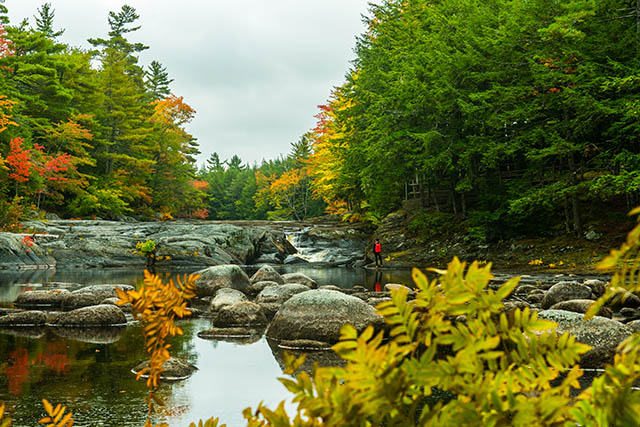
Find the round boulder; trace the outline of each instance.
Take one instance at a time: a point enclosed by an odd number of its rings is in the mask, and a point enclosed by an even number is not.
[[[575,281],[563,281],[557,283],[547,290],[541,304],[543,309],[547,309],[559,302],[580,299],[590,299],[591,293],[591,289],[587,286],[581,284]]]
[[[553,305],[550,309],[553,310],[561,310],[568,311],[585,314],[594,303],[595,301],[587,299],[580,299],[576,300],[572,300],[560,302]],[[611,310],[606,307],[602,307],[600,311],[596,314],[602,317],[611,318],[612,314]]]
[[[634,294],[622,288],[618,288],[620,289],[616,289],[616,293],[607,301],[606,305],[616,312],[624,308],[640,308],[640,298]]]
[[[279,341],[287,341],[304,339],[329,343],[334,343],[338,341],[340,336],[340,329],[346,324],[351,324],[361,333],[369,324],[381,328],[385,322],[376,312],[374,308],[358,298],[335,291],[323,289],[305,291],[295,295],[283,304],[276,314],[267,330],[267,337]]]
[[[282,304],[296,294],[310,290],[310,288],[304,285],[291,283],[278,286],[273,286],[267,287],[257,295],[255,302],[259,304],[266,303],[277,303]]]
[[[237,265],[221,265],[207,268],[196,273],[200,275],[196,282],[196,294],[200,297],[215,295],[220,288],[230,288],[238,290],[246,294],[249,292],[250,284],[249,276]]]
[[[253,296],[258,294],[264,289],[270,286],[279,286],[280,284],[276,282],[272,281],[258,281],[260,282],[252,283],[250,288],[250,292]]]
[[[633,329],[628,326],[614,320],[598,316],[592,318],[585,322],[583,314],[560,310],[547,310],[539,312],[538,316],[543,319],[550,320],[558,324],[556,330],[559,335],[567,332],[575,336],[576,340],[592,347],[588,352],[582,355],[580,362],[581,368],[602,368],[604,365],[612,362],[618,345],[625,339],[633,333]]]
[[[213,299],[210,304],[209,309],[210,312],[215,312],[219,311],[222,307],[229,306],[238,302],[244,301],[248,300],[244,293],[235,289],[227,288],[220,288]]]
[[[279,284],[283,284],[285,283],[283,278],[272,266],[264,265],[251,277],[250,281],[252,284],[263,281],[271,281],[275,282]]]
[[[24,312],[16,312],[5,315],[0,317],[0,326],[7,327],[39,326],[45,325],[46,321],[46,314],[41,311],[26,311]]]
[[[603,295],[606,289],[606,282],[603,281],[598,279],[590,279],[584,281],[583,284],[591,289],[594,295],[599,298],[599,297]]]
[[[285,283],[297,283],[302,284],[307,286],[311,289],[317,289],[318,287],[317,282],[310,278],[306,275],[298,272],[289,273],[282,275]]]
[[[122,310],[114,305],[106,304],[102,305],[98,305],[76,309],[66,313],[61,313],[51,320],[51,324],[54,326],[92,327],[122,326],[126,324],[126,318]]]
[[[27,291],[18,295],[14,303],[18,307],[33,308],[37,307],[56,308],[60,308],[66,296],[71,293],[65,289],[55,289],[53,290],[43,290]]]
[[[640,331],[640,320],[634,320],[626,324],[628,326],[633,329],[634,332],[636,332]]]
[[[84,287],[71,292],[73,294],[90,294],[94,295],[102,300],[108,298],[113,297],[117,297],[116,289],[120,289],[126,292],[135,289],[132,285],[118,284],[105,284],[103,285],[93,285]]]
[[[126,313],[131,313],[133,308],[132,304],[128,303],[129,304],[120,305],[117,303],[121,300],[120,299],[116,297],[111,297],[113,298],[108,298],[100,302],[99,304],[108,304],[116,306]]]
[[[121,284],[107,284],[103,285],[94,285],[81,288],[65,295],[62,302],[62,309],[67,311],[101,304],[105,299],[117,297],[116,289],[120,289],[126,292],[135,289],[133,286]]]
[[[259,326],[265,325],[268,323],[265,315],[259,304],[247,301],[242,301],[229,306],[225,306],[220,309],[213,322],[215,327],[236,327],[240,326],[244,327]]]

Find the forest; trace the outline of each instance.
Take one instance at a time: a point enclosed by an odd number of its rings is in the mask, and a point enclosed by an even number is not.
[[[183,98],[170,92],[170,75],[160,62],[140,66],[137,54],[148,47],[127,39],[138,27],[136,10],[128,6],[107,16],[111,31],[103,38],[88,38],[93,48],[85,52],[56,41],[64,30],[55,28],[54,11],[47,3],[38,8],[33,23],[10,24],[4,14],[0,40],[0,217],[15,218],[43,210],[64,217],[103,218],[302,219],[328,213],[375,221],[403,206],[410,206],[427,226],[440,218],[462,219],[467,231],[487,240],[544,229],[581,236],[590,220],[605,213],[620,216],[638,203],[639,175],[638,111],[640,31],[638,5],[630,1],[561,1],[389,0],[370,5],[365,32],[356,38],[353,60],[342,85],[330,89],[329,100],[318,108],[317,125],[291,144],[290,154],[249,166],[237,156],[223,160],[214,152],[205,164],[197,166],[198,141],[184,129],[196,112]]]

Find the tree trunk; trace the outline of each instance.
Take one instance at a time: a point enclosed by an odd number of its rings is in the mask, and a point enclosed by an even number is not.
[[[579,202],[577,192],[575,188],[578,184],[577,173],[575,166],[574,154],[570,152],[569,157],[569,167],[571,175],[570,178],[571,185],[574,187],[574,191],[572,191],[571,197],[574,225],[574,232],[577,238],[582,237],[582,227]]]
[[[569,208],[569,203],[568,198],[565,194],[564,199],[564,204],[565,224],[565,230],[567,234],[570,234],[571,230],[571,220]]]

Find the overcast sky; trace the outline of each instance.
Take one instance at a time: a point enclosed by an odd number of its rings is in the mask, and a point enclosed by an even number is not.
[[[73,46],[88,48],[87,38],[108,37],[108,11],[119,11],[124,3],[136,8],[142,28],[129,36],[130,41],[141,42],[151,47],[140,54],[140,63],[146,67],[153,59],[161,62],[174,80],[170,88],[197,111],[196,117],[187,129],[198,139],[201,153],[198,159],[201,165],[215,150],[223,160],[237,154],[246,163],[260,162],[289,152],[290,144],[314,126],[317,105],[325,103],[333,87],[341,84],[354,56],[355,37],[364,31],[362,15],[367,13],[367,0],[75,0],[48,0],[55,12],[55,28],[66,29],[60,40]],[[34,15],[45,0],[5,0],[12,25],[25,18],[35,25]]]

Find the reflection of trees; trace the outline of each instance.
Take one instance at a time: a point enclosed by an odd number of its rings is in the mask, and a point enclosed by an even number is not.
[[[21,393],[22,387],[28,379],[29,371],[29,356],[28,351],[24,348],[18,348],[9,353],[8,358],[8,365],[5,369],[5,374],[7,378],[8,382],[9,393],[16,395]]]
[[[48,374],[53,373],[59,375],[66,373],[68,369],[69,362],[66,345],[61,342],[47,342],[43,349],[41,346],[34,348],[35,352],[30,353],[26,346],[20,346],[16,348],[8,353],[8,362],[4,371],[7,379],[9,392],[14,395],[22,394],[23,385],[28,382],[34,368],[44,367],[49,370]]]
[[[306,358],[303,364],[300,368],[301,370],[311,374],[314,363],[317,363],[319,367],[339,366],[343,366],[347,363],[332,350],[322,351],[310,351],[286,350],[298,357],[306,353]],[[267,342],[275,359],[283,372],[285,368],[283,354],[284,350],[278,346],[277,342],[274,340],[267,339]]]

